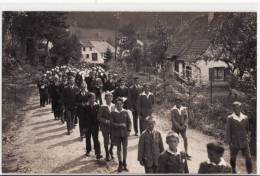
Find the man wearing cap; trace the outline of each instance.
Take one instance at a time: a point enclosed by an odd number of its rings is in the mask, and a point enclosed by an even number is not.
[[[189,160],[191,156],[188,155],[188,143],[187,139],[186,132],[188,125],[188,115],[187,108],[181,105],[181,99],[180,95],[176,95],[175,100],[175,106],[171,109],[171,113],[172,129],[175,133],[179,134],[180,133],[183,139],[184,143],[185,152],[186,152],[188,158]]]
[[[111,142],[110,148],[109,150],[109,145],[111,137],[111,127],[110,123],[111,119],[111,112],[115,110],[115,106],[112,102],[112,93],[108,92],[106,92],[105,95],[105,103],[100,107],[97,118],[99,120],[100,124],[100,129],[101,129],[104,140],[104,145],[106,156],[106,161],[108,161],[111,159],[113,159],[113,145]]]
[[[143,87],[144,91],[139,95],[138,100],[137,106],[137,110],[139,117],[139,121],[140,133],[142,133],[146,128],[146,117],[151,115],[152,113],[152,107],[154,103],[154,96],[149,90],[149,86],[146,84],[144,84]]]
[[[179,138],[178,134],[172,131],[171,131],[167,134],[166,139],[166,143],[168,144],[168,148],[163,152],[160,155],[158,161],[158,168],[157,173],[189,173],[187,162],[186,153],[180,150],[179,146]]]
[[[128,105],[127,104],[128,110],[129,108],[132,112],[133,116],[133,124],[134,126],[135,136],[138,136],[138,115],[137,110],[138,98],[141,91],[141,86],[139,84],[139,79],[138,77],[134,77],[133,84],[129,89],[128,93],[128,97],[127,101]]]
[[[127,155],[128,137],[131,131],[131,126],[132,126],[130,117],[127,110],[123,109],[123,99],[119,97],[115,101],[116,105],[115,112],[114,110],[111,114],[111,127],[112,143],[117,146],[117,152],[119,164],[118,168],[118,172],[122,172],[122,170],[128,171],[127,166],[126,159]],[[122,159],[121,152],[121,148],[123,148],[123,161]]]
[[[164,151],[163,141],[162,140],[161,133],[158,131],[154,129],[155,123],[153,116],[149,116],[147,119],[147,129],[141,134],[138,145],[138,160],[143,167],[144,165],[145,171],[145,173],[156,173],[158,165],[158,160],[160,153]]]
[[[207,174],[207,173],[211,174],[224,173],[232,173],[232,171],[230,165],[227,163],[226,162],[223,157],[224,152],[224,148],[222,143],[218,142],[212,142],[207,144],[208,160],[206,161],[201,163],[199,169],[198,173]]]
[[[104,87],[103,85],[104,91],[113,91],[115,88],[115,81],[112,80],[112,78],[111,74],[108,74],[108,77],[104,83]]]
[[[65,107],[66,120],[67,124],[68,136],[71,133],[75,123],[76,113],[75,115],[76,105],[76,100],[77,88],[74,84],[75,80],[73,76],[74,75],[69,74],[68,82],[68,86],[65,87],[62,93],[63,93],[62,97],[63,99],[63,103]]]
[[[248,139],[249,133],[249,124],[248,117],[244,114],[241,111],[241,103],[237,101],[233,102],[233,112],[232,114],[228,116],[226,126],[226,132],[225,141],[229,144],[230,148],[230,163],[232,168],[232,172],[236,174],[236,158],[239,151],[241,150],[245,159],[246,168],[248,173],[252,173],[252,163],[249,145],[249,137]]]

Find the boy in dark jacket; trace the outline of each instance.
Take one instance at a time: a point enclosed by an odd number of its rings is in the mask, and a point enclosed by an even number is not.
[[[172,131],[168,133],[166,137],[166,142],[169,146],[169,148],[164,151],[159,157],[158,162],[158,173],[189,173],[188,168],[186,156],[186,153],[179,150],[178,146],[179,142],[179,139],[178,134]]]
[[[100,108],[97,117],[100,123],[100,129],[101,129],[104,140],[104,146],[106,154],[106,161],[110,161],[108,160],[113,159],[113,144],[110,145],[110,150],[108,146],[110,142],[109,142],[111,138],[111,113],[115,110],[115,106],[112,102],[112,93],[108,92],[105,95],[105,102]],[[110,153],[111,158],[109,156]]]
[[[112,143],[116,145],[117,147],[117,152],[119,164],[118,168],[118,172],[122,172],[123,168],[126,171],[128,171],[126,162],[127,152],[128,141],[128,137],[131,131],[131,126],[132,126],[130,117],[127,110],[123,109],[123,99],[121,98],[117,98],[115,102],[116,102],[116,107],[115,111],[111,113],[112,139]],[[123,149],[123,160],[122,162],[121,151],[121,145]]]
[[[217,142],[212,142],[207,144],[208,160],[204,162],[201,163],[199,169],[198,173],[202,173],[205,174],[210,173],[208,174],[226,173],[232,173],[230,165],[223,159],[224,149],[223,145],[221,143]]]
[[[162,138],[160,132],[154,129],[155,123],[154,117],[150,116],[147,119],[147,128],[141,135],[139,140],[138,149],[138,160],[143,167],[144,165],[145,171],[145,173],[156,173],[158,165],[158,160],[160,153],[164,150]]]

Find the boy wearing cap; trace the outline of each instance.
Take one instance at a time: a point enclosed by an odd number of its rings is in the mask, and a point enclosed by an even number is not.
[[[233,112],[232,114],[228,116],[226,126],[226,132],[225,141],[229,144],[230,148],[230,163],[232,168],[232,172],[236,174],[236,158],[239,151],[241,150],[245,158],[245,162],[248,174],[252,172],[252,163],[249,145],[249,141],[248,137],[249,131],[249,124],[248,117],[244,114],[241,111],[241,103],[236,101],[237,102],[233,102]]]
[[[202,174],[211,173],[211,174],[218,173],[232,173],[232,171],[230,165],[227,163],[226,162],[223,157],[224,152],[224,148],[222,144],[218,142],[212,142],[207,144],[208,160],[204,162],[201,163],[199,169],[198,173],[204,173]]]
[[[158,161],[158,169],[157,173],[189,173],[186,156],[186,153],[181,151],[180,150],[178,146],[179,142],[179,139],[178,134],[172,131],[168,133],[166,137],[166,143],[167,143],[169,147],[165,151],[160,154]]]
[[[186,152],[188,159],[192,156],[189,156],[187,151],[188,147],[188,143],[187,139],[186,132],[188,125],[188,115],[187,108],[181,105],[181,98],[178,96],[176,96],[175,99],[175,105],[172,109],[171,112],[172,130],[178,134],[180,133],[183,139],[184,143],[185,152]]]
[[[111,159],[113,159],[113,144],[110,145],[110,149],[109,150],[109,145],[111,137],[111,127],[110,123],[111,119],[111,112],[115,110],[115,106],[112,102],[112,93],[108,92],[105,95],[105,103],[100,107],[97,118],[99,120],[100,124],[100,129],[101,129],[104,140],[104,145],[106,156],[106,161],[108,161]]]
[[[144,91],[139,95],[138,99],[137,110],[139,117],[139,121],[140,133],[142,133],[146,128],[146,117],[151,115],[152,113],[152,107],[154,103],[154,96],[149,90],[149,86],[146,84],[144,84],[143,87]]]
[[[160,155],[160,153],[164,151],[163,141],[162,140],[161,133],[158,131],[154,129],[155,123],[154,117],[150,116],[147,119],[147,128],[141,135],[139,140],[138,149],[138,160],[143,167],[144,165],[145,171],[145,173],[156,173],[158,165],[158,159]]]
[[[131,126],[132,126],[130,117],[127,110],[123,109],[123,99],[121,98],[117,98],[115,101],[116,105],[115,112],[114,110],[111,114],[111,125],[112,129],[111,133],[112,137],[112,143],[117,146],[117,152],[119,164],[118,168],[118,172],[122,172],[123,168],[126,171],[128,171],[126,162],[127,152],[128,141],[128,137],[131,131]],[[121,152],[121,145],[123,149],[123,159],[122,161]]]

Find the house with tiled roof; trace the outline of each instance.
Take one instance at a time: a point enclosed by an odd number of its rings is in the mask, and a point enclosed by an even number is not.
[[[167,59],[171,61],[171,68],[174,73],[179,77],[185,79],[183,80],[190,78],[194,79],[203,84],[209,84],[211,78],[216,82],[220,82],[226,84],[228,76],[227,71],[227,66],[225,62],[212,60],[210,61],[204,61],[203,56],[211,53],[210,46],[210,42],[207,35],[208,22],[206,16],[202,16],[194,22],[194,27],[192,23],[189,30],[182,33],[180,37],[173,41],[166,52]]]
[[[105,53],[106,53],[108,48],[109,48],[113,56],[114,54],[115,48],[106,41],[102,40],[92,40],[94,41],[86,40],[82,40],[80,41],[81,45],[81,50],[82,56],[81,61],[84,62],[98,64],[104,64],[105,60],[106,60]]]

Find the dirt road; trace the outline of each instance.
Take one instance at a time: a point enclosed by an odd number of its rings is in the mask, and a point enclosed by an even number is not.
[[[28,102],[27,106],[25,108],[26,114],[23,125],[19,129],[18,131],[12,133],[14,136],[14,140],[3,145],[3,172],[41,173],[116,173],[117,165],[117,160],[106,163],[104,160],[96,161],[93,152],[91,157],[87,158],[85,156],[85,140],[80,143],[78,125],[71,135],[67,135],[66,130],[66,126],[59,121],[55,121],[49,105],[43,108],[39,108],[39,99],[37,93],[35,93]],[[199,165],[199,163],[207,159],[206,144],[210,141],[216,140],[212,137],[207,136],[196,130],[188,129],[189,149],[192,156],[192,160],[188,162],[190,173],[197,173]],[[131,173],[144,173],[144,169],[139,164],[137,160],[137,154],[138,138],[132,135],[129,137],[128,154],[127,162]],[[238,163],[240,173],[245,173],[244,163],[240,155]],[[225,157],[227,161],[229,161],[228,152],[225,152]],[[101,146],[103,146],[102,137],[100,133],[100,138]],[[162,132],[164,143],[166,132]],[[114,154],[116,154],[116,150],[114,147]],[[181,148],[183,145],[182,140],[181,142]],[[102,147],[102,151],[104,154],[104,150]],[[165,143],[165,149],[167,146]]]

